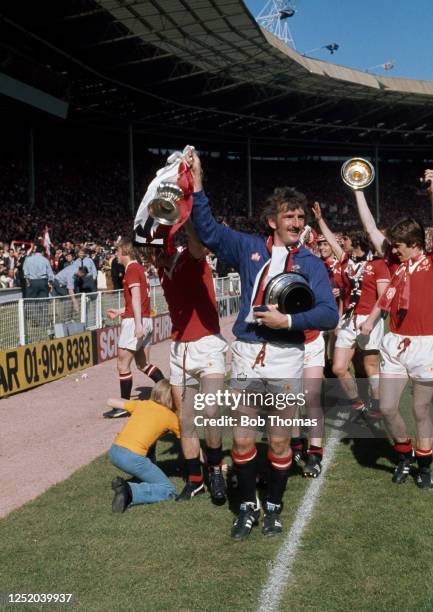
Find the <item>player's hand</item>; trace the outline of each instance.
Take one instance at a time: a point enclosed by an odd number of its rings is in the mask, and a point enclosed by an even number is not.
[[[433,194],[433,169],[426,169],[424,173],[424,180],[426,181],[430,180],[431,183],[427,190],[429,192],[427,193]]]
[[[76,302],[74,303],[73,304],[73,311],[76,313],[78,313],[80,309],[78,303]]]
[[[203,187],[202,179],[203,173],[200,159],[195,149],[192,147],[188,149],[185,158],[186,162],[190,168],[192,174],[194,186],[194,192],[201,191]]]
[[[142,324],[141,323],[137,325],[135,325],[135,337],[139,339],[143,337],[144,336],[144,332]]]
[[[334,287],[332,290],[332,295],[333,293],[334,298],[339,298],[340,296],[340,289],[338,287]]]
[[[254,316],[258,325],[264,325],[272,329],[288,329],[288,317],[277,310],[269,310],[264,312],[255,312]]]
[[[189,168],[192,168],[194,160],[194,155],[195,149],[193,146],[189,146],[183,158],[186,164],[187,164]]]
[[[316,222],[318,222],[322,219],[322,215],[321,208],[319,202],[315,201],[313,206],[312,211],[315,218]]]
[[[361,335],[368,336],[371,334],[373,327],[372,323],[368,321],[368,319],[362,323],[358,328],[361,334]]]
[[[106,313],[108,318],[111,320],[113,320],[119,315],[119,311],[116,309],[108,309]]]

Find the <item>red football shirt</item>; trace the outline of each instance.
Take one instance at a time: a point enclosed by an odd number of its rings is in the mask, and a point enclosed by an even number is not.
[[[362,274],[362,286],[360,298],[354,310],[354,315],[369,315],[371,312],[378,298],[377,289],[377,281],[389,282],[390,278],[390,274],[389,269],[384,260],[385,259],[376,259],[371,261],[363,262],[364,270]]]
[[[335,257],[329,257],[326,259],[321,259],[324,264],[327,270],[331,288],[337,286],[335,282],[334,277],[335,272],[338,262]],[[317,330],[304,330],[304,344],[308,344],[312,342],[318,338],[321,332]]]
[[[347,266],[349,262],[349,256],[345,254],[342,261],[337,263],[334,270],[334,280],[336,287],[340,289],[340,298],[343,304],[343,310],[349,306],[350,298],[350,284],[348,279],[346,273]]]
[[[146,279],[143,266],[136,261],[132,261],[127,264],[123,281],[123,285],[125,305],[125,311],[121,318],[133,318],[134,316],[132,305],[132,294],[131,290],[133,286],[140,286],[141,306],[141,317],[150,317],[150,293],[149,286]]]
[[[394,299],[391,304],[390,317],[390,331],[405,336],[433,336],[433,254],[428,254],[416,262],[413,263],[409,269],[410,294],[409,295],[409,307],[405,316],[401,319],[398,310],[398,299]]]
[[[327,270],[331,285],[331,287],[333,287],[335,283],[334,282],[334,278],[336,270],[338,266],[338,260],[334,257],[329,257],[327,258],[322,260]]]
[[[400,265],[400,261],[396,254],[392,252],[391,247],[389,247],[386,252],[384,258],[385,262],[387,265],[389,269],[391,276],[393,275],[399,266]]]
[[[197,260],[190,254],[188,249],[184,249],[178,256],[171,273],[165,267],[158,270],[165,297],[167,302],[172,323],[172,339],[176,341],[194,341],[206,336],[218,334],[220,330],[216,299],[211,271],[205,257]]]

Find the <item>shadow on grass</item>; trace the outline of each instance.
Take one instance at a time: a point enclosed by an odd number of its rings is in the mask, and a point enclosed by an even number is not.
[[[377,438],[343,438],[342,443],[346,445],[351,445],[350,449],[355,459],[360,466],[376,470],[394,473],[395,458],[395,454],[388,438],[383,437]],[[377,463],[381,459],[386,459],[391,465],[385,465]]]

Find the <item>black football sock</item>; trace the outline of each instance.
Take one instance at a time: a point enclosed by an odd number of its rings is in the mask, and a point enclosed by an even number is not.
[[[200,459],[201,458],[197,457],[192,459],[186,459],[187,477],[188,481],[193,483],[198,484],[202,483],[203,479],[202,471],[201,468]]]
[[[127,372],[119,375],[120,388],[121,398],[124,399],[129,400],[131,395],[133,383],[133,377],[131,372]]]
[[[239,453],[233,450],[232,452],[232,456],[234,468],[238,481],[238,490],[241,503],[248,502],[256,504],[256,485],[257,463],[257,450],[255,446],[251,450],[245,453]]]
[[[268,457],[270,464],[270,473],[268,485],[268,501],[273,504],[280,505],[285,491],[291,465],[292,461],[292,455],[291,451],[286,457],[276,457],[270,450],[268,453]]]
[[[162,372],[157,366],[150,364],[149,364],[142,370],[144,374],[145,374],[150,378],[156,383],[165,378]]]
[[[223,456],[222,451],[222,445],[217,448],[213,448],[206,446],[206,452],[207,464],[209,468],[217,466],[221,464]]]

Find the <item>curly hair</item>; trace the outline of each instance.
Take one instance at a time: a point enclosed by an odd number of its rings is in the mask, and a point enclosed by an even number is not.
[[[352,231],[347,233],[352,242],[352,247],[360,247],[364,253],[368,253],[369,250],[373,250],[372,245],[366,233],[360,230],[355,230],[357,231]]]
[[[299,192],[294,188],[288,187],[279,187],[274,189],[273,193],[266,199],[265,204],[260,217],[261,222],[266,226],[268,225],[268,219],[277,217],[278,213],[298,209],[302,209],[306,216],[308,211],[308,202],[306,197],[303,193]]]

